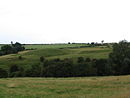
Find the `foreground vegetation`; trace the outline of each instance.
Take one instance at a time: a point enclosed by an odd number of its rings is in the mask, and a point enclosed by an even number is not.
[[[130,76],[109,76],[107,77],[96,77],[78,78],[80,77],[74,78],[12,78],[0,79],[0,98],[129,98],[130,96]]]

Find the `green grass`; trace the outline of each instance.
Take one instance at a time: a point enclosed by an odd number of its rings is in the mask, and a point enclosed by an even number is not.
[[[87,46],[86,44],[42,44],[44,45],[40,44],[30,45],[32,44],[28,45],[24,45],[26,49],[33,49],[31,48],[36,49],[41,49],[52,48],[50,49],[55,48],[63,48],[74,47]]]
[[[130,76],[109,76],[107,77],[87,77],[79,78],[81,77],[73,78],[14,78],[0,79],[0,98],[129,98],[130,96]]]
[[[110,48],[92,47],[89,47],[85,48],[46,48],[34,50],[30,50],[21,52],[17,54],[13,54],[2,56],[0,56],[0,67],[3,68],[8,69],[8,65],[9,66],[13,64],[15,64],[19,66],[28,67],[28,68],[32,65],[34,64],[35,65],[39,64],[39,60],[40,56],[44,56],[47,59],[53,59],[58,58],[62,59],[67,58],[71,58],[75,60],[76,60],[78,56],[79,57],[81,56],[86,58],[87,57],[100,59],[98,58],[108,58],[108,54],[112,51],[111,50]],[[23,60],[19,60],[18,57],[20,54],[23,58]]]
[[[50,49],[55,48],[63,48],[76,47],[85,46],[89,46],[86,44],[27,44],[23,46],[27,49],[41,49],[52,48]],[[4,44],[0,44],[0,48],[1,50],[1,46],[5,45]]]

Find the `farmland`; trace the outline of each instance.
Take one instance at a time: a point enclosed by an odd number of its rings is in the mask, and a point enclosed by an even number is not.
[[[130,96],[130,76],[110,76],[106,77],[85,77],[79,78],[81,77],[73,78],[14,78],[0,79],[0,98],[117,98],[129,98]]]

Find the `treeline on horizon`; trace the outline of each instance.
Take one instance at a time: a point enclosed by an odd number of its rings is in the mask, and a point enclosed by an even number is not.
[[[24,48],[26,47],[22,46],[22,44],[21,44],[18,42],[17,41],[14,45],[13,42],[11,42],[11,45],[3,45],[0,50],[0,56],[4,55],[17,53],[26,49]]]
[[[109,54],[109,58],[107,59],[95,59],[80,57],[79,56],[75,62],[72,58],[67,58],[62,60],[59,58],[51,60],[48,60],[44,57],[43,56],[39,57],[39,64],[35,65],[32,65],[30,69],[26,69],[20,66],[16,65],[11,65],[7,71],[1,68],[0,69],[0,76],[1,78],[12,77],[75,77],[94,76],[100,76],[119,75],[125,75],[130,74],[130,47],[129,43],[125,40],[118,42],[113,45],[113,49],[112,53]],[[19,56],[19,60],[21,60],[24,58],[21,56]]]

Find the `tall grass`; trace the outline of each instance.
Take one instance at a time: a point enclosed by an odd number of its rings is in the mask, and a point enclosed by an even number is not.
[[[14,78],[0,79],[0,97],[3,98],[129,98],[130,96],[130,76],[111,76],[107,77],[95,77],[79,78],[81,77],[73,78]]]

